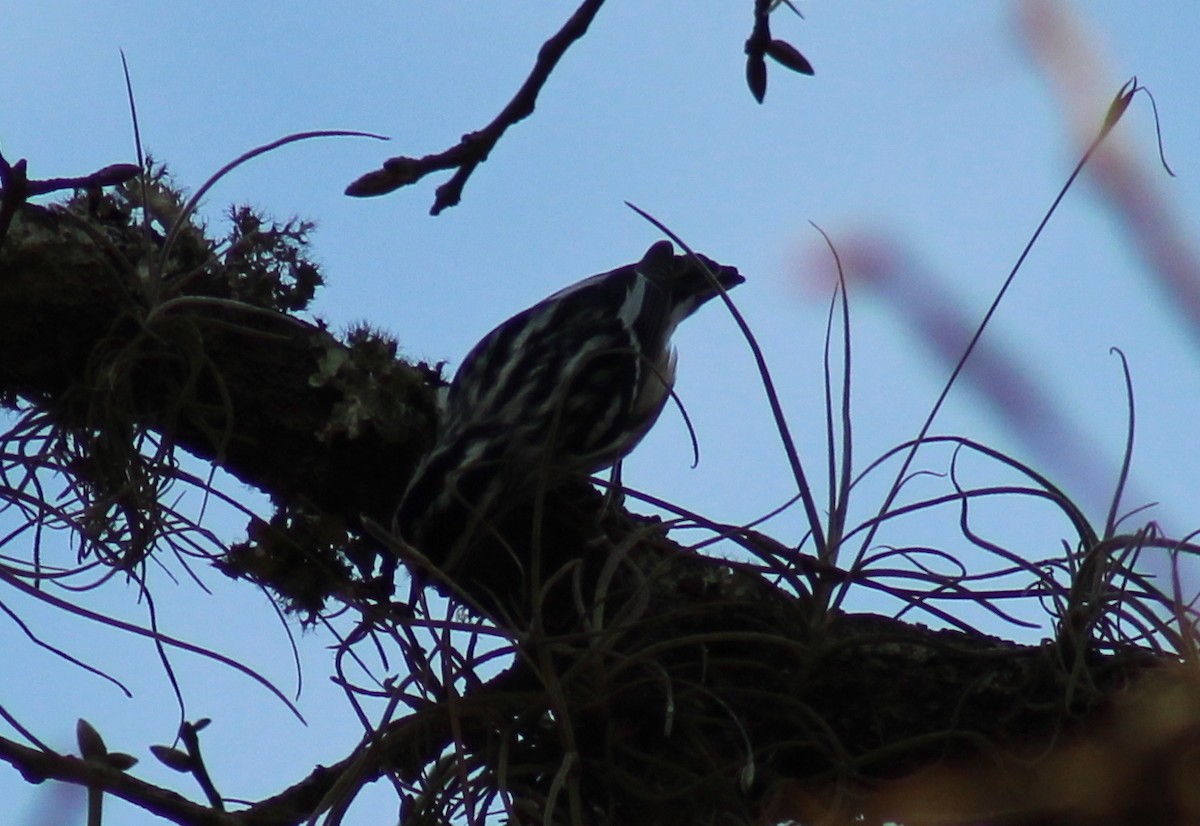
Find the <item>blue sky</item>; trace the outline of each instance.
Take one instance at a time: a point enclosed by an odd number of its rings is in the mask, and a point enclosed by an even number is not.
[[[772,67],[766,104],[756,104],[745,87],[742,50],[752,3],[610,3],[552,76],[533,117],[513,128],[467,185],[462,205],[430,218],[434,178],[382,199],[348,200],[344,185],[391,155],[437,152],[492,118],[525,77],[537,48],[572,8],[519,3],[201,4],[48,0],[5,9],[8,41],[0,59],[0,146],[8,159],[28,158],[33,177],[76,175],[134,156],[118,49],[129,56],[144,143],[191,190],[238,153],[291,132],[329,127],[380,132],[393,140],[331,139],[290,146],[237,170],[208,195],[205,214],[216,223],[225,203],[245,200],[281,218],[295,213],[319,222],[314,249],[328,280],[314,311],[336,329],[363,320],[394,333],[411,356],[456,363],[476,340],[502,319],[577,278],[635,260],[658,235],[622,202],[649,209],[699,250],[741,269],[748,282],[734,294],[769,358],[811,476],[824,478],[820,356],[828,291],[827,254],[809,221],[817,222],[843,250],[881,249],[913,275],[907,293],[859,287],[852,295],[857,452],[861,464],[915,433],[949,372],[914,330],[913,309],[945,307],[978,320],[1078,156],[1081,123],[1094,123],[1122,82],[1135,73],[1156,95],[1174,180],[1158,169],[1151,108],[1139,97],[1113,137],[1182,228],[1200,219],[1199,5],[1190,3],[803,2],[804,21],[780,9],[772,27],[814,62],[813,79]],[[1087,178],[1069,195],[1004,302],[986,341],[1043,390],[1062,419],[1048,419],[1040,439],[1021,435],[966,384],[955,390],[933,430],[972,436],[1028,460],[1079,497],[1097,521],[1117,471],[1127,416],[1120,366],[1110,347],[1126,352],[1137,394],[1138,425],[1131,505],[1162,502],[1153,514],[1178,534],[1198,527],[1200,348],[1174,297],[1160,287],[1128,225],[1094,182]],[[681,327],[678,390],[699,433],[703,461],[691,471],[689,440],[677,414],[669,412],[626,465],[626,482],[726,522],[745,521],[787,499],[793,488],[746,345],[715,304]],[[134,701],[29,645],[14,626],[0,623],[0,646],[13,657],[0,674],[0,704],[65,749],[77,715],[93,720],[115,748],[138,752],[173,735],[175,709],[148,646],[61,619],[5,594],[50,640],[113,665],[138,691]],[[322,638],[301,640],[308,667],[301,705],[313,727],[305,730],[245,678],[180,658],[194,716],[214,716],[210,750],[228,794],[260,796],[347,752],[355,737],[348,714],[324,685]],[[285,684],[290,678],[280,629],[263,597],[219,583],[211,600],[185,581],[158,594],[168,630],[236,653]],[[1066,10],[1097,63],[1058,43],[1049,48],[1086,77],[1068,104],[1024,32],[1056,8]],[[985,517],[1007,541],[1049,555],[1066,532],[1061,520],[1034,509]],[[51,798],[0,768],[0,817],[52,825]],[[121,616],[142,617],[132,590],[116,586],[94,602]],[[931,541],[956,542],[953,513],[910,529]],[[799,541],[799,514],[788,514],[770,527],[782,540]],[[865,489],[860,517],[878,504],[878,490]],[[1053,450],[1070,441],[1086,468]],[[1181,242],[1196,255],[1198,232],[1185,230]],[[118,807],[122,825],[149,821]],[[243,522],[229,518],[224,531],[236,539]],[[945,455],[926,466],[945,471]]]

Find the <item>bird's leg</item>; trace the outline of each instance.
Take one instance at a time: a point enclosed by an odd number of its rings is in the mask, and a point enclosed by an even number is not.
[[[618,460],[611,468],[608,484],[601,508],[601,513],[606,515],[611,507],[619,508],[623,507],[625,498],[621,478],[622,461]]]

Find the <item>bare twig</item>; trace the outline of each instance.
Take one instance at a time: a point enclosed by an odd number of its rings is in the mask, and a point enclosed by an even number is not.
[[[417,158],[398,156],[386,160],[381,168],[365,174],[349,185],[346,190],[347,195],[361,197],[382,195],[416,182],[434,171],[456,169],[454,175],[437,189],[431,214],[436,215],[446,208],[458,204],[465,184],[478,165],[485,160],[508,128],[532,114],[537,98],[555,67],[570,46],[584,35],[605,0],[585,0],[561,28],[541,46],[530,74],[503,110],[484,129],[464,135],[458,144],[446,150]]]

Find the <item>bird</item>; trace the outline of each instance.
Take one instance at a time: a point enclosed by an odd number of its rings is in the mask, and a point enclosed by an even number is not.
[[[680,323],[721,292],[745,283],[739,271],[697,254],[676,254],[669,240],[652,244],[639,262],[588,277],[557,292],[501,323],[469,350],[445,393],[438,436],[430,452],[419,462],[401,498],[395,528],[404,541],[441,566],[465,554],[481,526],[568,478],[583,478],[616,465],[642,440],[662,411],[675,383],[676,354],[670,338]]]

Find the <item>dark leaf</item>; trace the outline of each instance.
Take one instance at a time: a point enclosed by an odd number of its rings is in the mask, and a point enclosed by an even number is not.
[[[169,768],[182,773],[190,773],[193,765],[192,758],[185,752],[168,746],[152,745],[150,749],[152,753],[158,760]]]
[[[812,65],[801,53],[790,44],[782,40],[772,39],[765,47],[765,53],[774,60],[787,68],[799,73],[812,76],[814,72]]]
[[[112,768],[123,772],[128,770],[138,763],[138,758],[126,753],[115,752],[107,754],[104,759],[106,764]]]
[[[102,738],[96,729],[84,719],[80,718],[77,722],[76,731],[77,741],[81,756],[85,759],[94,759],[103,758],[107,753],[107,749]]]
[[[765,96],[767,84],[767,69],[762,54],[750,54],[747,59],[747,65],[746,69],[747,83],[752,94],[759,103],[763,102]]]

